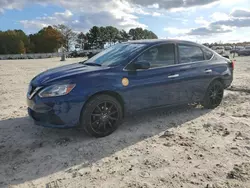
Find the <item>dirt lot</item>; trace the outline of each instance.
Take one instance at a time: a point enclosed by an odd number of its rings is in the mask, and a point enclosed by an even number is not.
[[[199,107],[186,107],[168,110],[167,109],[146,113],[133,117],[127,118],[121,127],[109,137],[98,139],[92,138],[77,130],[61,130],[38,127],[27,117],[26,106],[26,91],[30,80],[38,73],[48,68],[63,64],[57,59],[6,61],[0,61],[0,108],[0,187],[44,187],[48,188],[71,187],[124,187],[149,188],[154,187],[181,188],[250,188],[250,61],[250,57],[237,58],[234,83],[231,89],[226,91],[222,105],[214,110],[206,110]],[[74,59],[66,62],[71,63],[78,60]]]

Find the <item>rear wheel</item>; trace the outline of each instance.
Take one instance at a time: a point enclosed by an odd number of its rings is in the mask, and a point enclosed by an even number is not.
[[[122,118],[122,109],[121,105],[114,97],[107,95],[100,95],[93,97],[86,105],[83,110],[81,116],[81,125],[89,135],[96,137],[104,137],[109,135],[115,131],[118,127],[121,122]]]
[[[211,109],[213,109],[220,105],[221,102],[223,98],[224,91],[224,87],[222,83],[220,81],[216,80],[209,85],[209,86],[206,92],[204,99],[201,104],[206,108]]]

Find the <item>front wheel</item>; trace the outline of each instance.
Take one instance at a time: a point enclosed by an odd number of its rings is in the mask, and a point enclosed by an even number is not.
[[[209,109],[213,109],[220,105],[220,104],[222,101],[224,93],[224,87],[222,83],[220,81],[216,80],[209,85],[209,86],[206,92],[204,99],[201,103],[204,107]]]
[[[104,137],[109,135],[115,131],[118,127],[121,122],[123,116],[122,115],[122,109],[121,105],[114,97],[107,95],[98,95],[90,99],[90,100],[86,105],[83,110],[81,116],[81,125],[89,135],[96,137]]]

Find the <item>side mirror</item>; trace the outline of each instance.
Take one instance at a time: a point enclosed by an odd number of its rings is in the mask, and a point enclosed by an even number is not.
[[[149,69],[150,67],[150,63],[147,61],[137,61],[139,62],[135,62],[134,65],[135,69]]]
[[[230,59],[228,55],[224,55],[226,56],[222,56],[225,58]]]

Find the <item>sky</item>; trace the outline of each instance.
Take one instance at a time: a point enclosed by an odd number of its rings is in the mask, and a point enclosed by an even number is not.
[[[139,27],[153,31],[159,38],[168,39],[179,39],[195,41],[200,43],[209,42],[233,42],[250,41],[250,0],[31,0],[0,0],[0,30],[17,29],[22,29],[28,34],[34,33],[49,25],[62,24],[70,26],[74,31],[86,33],[93,25],[102,26],[113,26],[128,31],[132,28]]]

